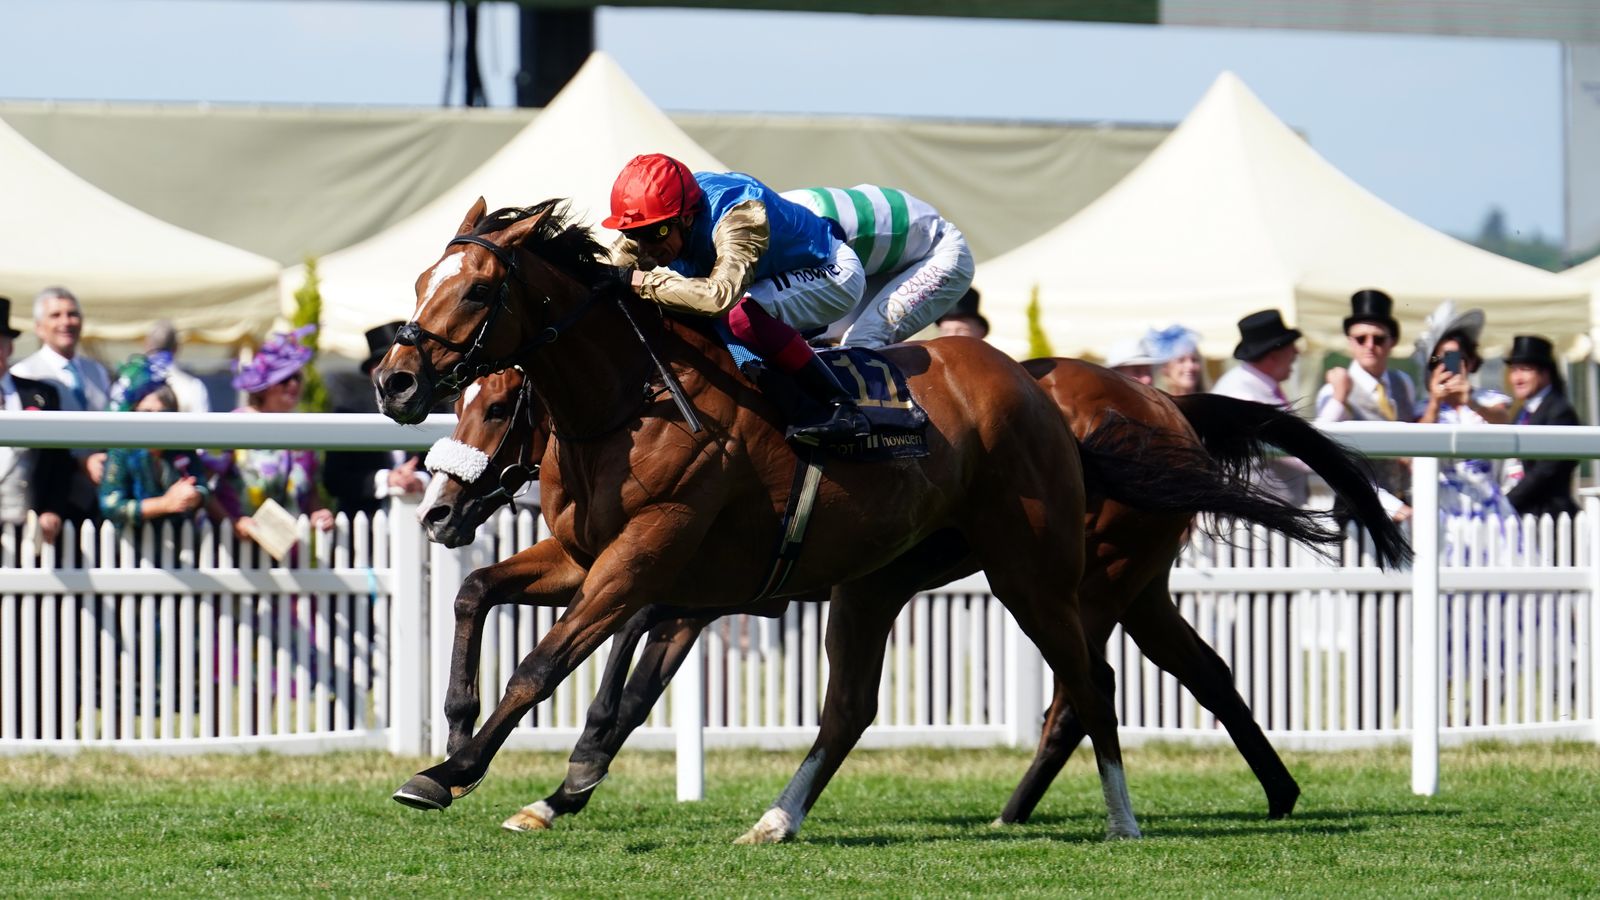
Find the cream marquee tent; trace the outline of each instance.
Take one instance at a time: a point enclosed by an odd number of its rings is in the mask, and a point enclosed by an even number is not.
[[[473,173],[412,215],[371,238],[322,258],[317,264],[323,302],[321,347],[357,358],[367,356],[364,331],[386,322],[409,318],[415,304],[414,280],[438,259],[476,197],[483,196],[491,208],[525,205],[552,197],[570,197],[576,220],[596,226],[608,211],[611,184],[625,163],[638,153],[663,152],[680,159],[694,170],[725,169],[654,106],[609,55],[595,52],[547,109]],[[286,270],[280,287],[286,311],[292,308],[292,293],[305,282],[303,266]]]
[[[280,266],[271,260],[179,228],[128,205],[77,177],[0,121],[0,293],[14,299],[13,326],[26,329],[31,297],[46,286],[64,285],[78,295],[86,311],[85,336],[105,340],[141,340],[157,318],[169,318],[192,339],[226,344],[264,331],[271,323]]]
[[[1043,326],[1056,353],[1101,356],[1112,343],[1176,322],[1201,331],[1205,356],[1226,358],[1237,340],[1237,320],[1253,311],[1275,306],[1317,346],[1342,346],[1341,319],[1348,314],[1350,293],[1365,287],[1379,287],[1394,297],[1406,345],[1428,313],[1444,298],[1487,310],[1486,352],[1499,352],[1516,332],[1548,334],[1570,353],[1586,350],[1590,319],[1588,291],[1576,282],[1479,250],[1410,219],[1348,179],[1273,115],[1235,75],[1224,72],[1178,129],[1132,173],[1080,213],[1036,239],[979,268],[977,282],[994,329],[991,339],[1013,355],[1024,355],[1028,347],[1026,312],[1032,289],[1037,286]]]
[[[1561,274],[1576,281],[1581,285],[1588,286],[1591,299],[1591,317],[1597,326],[1594,338],[1597,344],[1600,344],[1600,256],[1571,268]]]

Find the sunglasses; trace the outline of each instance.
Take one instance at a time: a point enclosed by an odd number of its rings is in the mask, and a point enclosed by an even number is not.
[[[672,224],[670,220],[635,229],[624,229],[621,233],[626,237],[637,242],[657,241],[665,238],[671,232]]]
[[[1365,346],[1369,344],[1378,347],[1389,345],[1390,339],[1387,334],[1363,334],[1361,335],[1350,335],[1350,340],[1360,345]]]
[[[303,383],[304,377],[302,373],[298,372],[290,375],[278,384],[285,385],[297,385]]]

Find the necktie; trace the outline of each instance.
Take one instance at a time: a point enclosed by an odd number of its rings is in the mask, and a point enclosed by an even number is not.
[[[1524,406],[1517,415],[1514,424],[1521,425],[1529,424],[1531,417],[1530,412],[1526,406]]]
[[[1278,384],[1275,382],[1272,386],[1272,391],[1280,406],[1285,408],[1289,407],[1289,400],[1283,392]]]
[[[1375,388],[1376,406],[1386,420],[1395,421],[1397,417],[1394,407],[1390,400],[1383,381],[1376,381]]]
[[[70,383],[70,388],[79,410],[86,411],[88,407],[87,398],[79,371],[74,360],[68,359],[66,370]]]

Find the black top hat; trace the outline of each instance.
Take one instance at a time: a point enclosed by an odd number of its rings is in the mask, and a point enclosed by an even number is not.
[[[370,375],[371,371],[381,360],[393,343],[398,332],[405,322],[397,320],[365,331],[365,337],[369,347],[369,357],[360,364],[362,373]]]
[[[1292,343],[1303,335],[1300,330],[1286,327],[1278,310],[1269,309],[1250,314],[1238,322],[1241,339],[1233,352],[1233,358],[1244,361],[1254,361],[1272,351]]]
[[[1540,366],[1552,372],[1557,370],[1552,343],[1543,337],[1531,335],[1516,335],[1510,351],[1503,361],[1508,364],[1522,364]]]
[[[989,329],[989,322],[979,311],[980,293],[974,288],[970,288],[956,302],[953,306],[935,321],[940,322],[950,319],[973,319],[980,323],[985,330]]]
[[[0,295],[0,332],[11,338],[15,338],[20,336],[21,332],[11,327],[10,322],[10,317],[11,299]]]
[[[1353,324],[1360,322],[1369,322],[1381,325],[1388,329],[1392,341],[1398,341],[1400,334],[1400,327],[1393,315],[1393,299],[1381,290],[1373,289],[1361,289],[1350,297],[1352,313],[1343,320],[1343,329],[1347,333]]]

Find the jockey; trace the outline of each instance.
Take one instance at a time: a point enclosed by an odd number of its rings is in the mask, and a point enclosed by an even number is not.
[[[899,189],[863,184],[848,189],[812,188],[783,192],[781,196],[841,225],[846,241],[863,262],[870,298],[832,326],[824,336],[845,346],[872,348],[907,340],[943,315],[966,293],[974,274],[974,261],[963,234],[929,204]]]
[[[840,233],[838,225],[786,200],[756,179],[740,173],[691,173],[684,164],[660,153],[637,156],[625,166],[611,190],[611,212],[602,224],[623,234],[612,250],[613,263],[640,266],[631,276],[632,289],[640,296],[676,311],[708,316],[723,316],[733,337],[794,378],[796,384],[830,411],[823,419],[792,423],[786,437],[800,443],[827,443],[866,433],[867,425],[850,391],[846,390],[798,332],[827,326],[849,312],[860,299],[864,281],[862,262]]]

